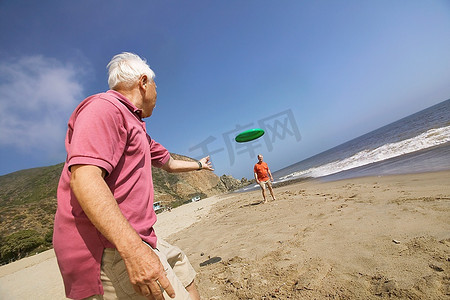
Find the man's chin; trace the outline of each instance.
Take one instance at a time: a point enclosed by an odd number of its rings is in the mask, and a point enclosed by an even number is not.
[[[149,113],[145,115],[144,114],[142,118],[146,118],[150,117],[153,113],[153,110],[149,112]]]

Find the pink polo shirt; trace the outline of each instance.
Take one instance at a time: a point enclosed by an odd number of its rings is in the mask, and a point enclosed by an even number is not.
[[[66,162],[60,178],[57,194],[58,206],[55,217],[53,242],[56,255],[64,282],[67,298],[81,299],[98,294],[104,294],[100,278],[100,265],[104,248],[115,248],[112,244],[94,227],[81,208],[70,188],[70,167],[77,164],[94,165],[103,168],[107,173],[105,180],[112,192],[123,214],[144,241],[155,247],[157,238],[152,227],[157,219],[153,207],[154,196],[151,166],[160,167],[169,160],[170,154],[164,147],[150,138],[146,133],[145,122],[141,120],[139,111],[131,102],[118,92],[110,91],[89,97],[79,104],[70,118],[65,143],[67,154]]]

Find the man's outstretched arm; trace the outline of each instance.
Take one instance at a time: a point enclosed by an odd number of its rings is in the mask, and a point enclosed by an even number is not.
[[[207,156],[198,161],[191,161],[177,160],[170,157],[168,161],[161,168],[170,173],[175,173],[192,171],[197,170],[206,170],[213,171],[212,164],[209,156]]]

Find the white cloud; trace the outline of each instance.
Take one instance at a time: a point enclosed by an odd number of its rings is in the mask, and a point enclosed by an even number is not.
[[[19,150],[46,151],[50,155],[60,151],[64,143],[64,139],[68,118],[75,107],[83,98],[83,88],[80,80],[85,73],[80,67],[69,63],[63,63],[54,59],[38,56],[30,56],[7,62],[0,62],[0,146],[11,146]]]

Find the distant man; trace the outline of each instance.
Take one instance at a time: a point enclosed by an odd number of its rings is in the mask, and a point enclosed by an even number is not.
[[[266,192],[265,187],[267,186],[271,195],[273,200],[276,200],[273,191],[272,184],[273,178],[269,168],[267,164],[263,161],[263,157],[260,153],[258,156],[258,163],[255,164],[254,169],[254,174],[256,181],[260,186],[262,191],[263,199],[263,203],[267,202],[266,201]]]
[[[170,172],[182,172],[205,169],[213,170],[208,157],[195,161],[184,161],[173,159],[167,149],[148,136],[144,119],[152,115],[157,96],[154,74],[145,61],[135,54],[125,52],[113,57],[109,64],[109,91],[88,97],[78,105],[69,120],[65,143],[67,156],[57,190],[58,207],[55,217],[53,243],[58,263],[63,279],[67,297],[73,299],[136,299],[196,299],[200,298],[194,282],[195,272],[184,253],[179,249],[158,238],[153,227],[157,218],[153,208],[154,193],[151,166],[158,167]]]

